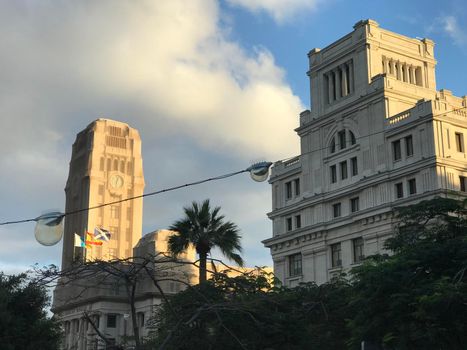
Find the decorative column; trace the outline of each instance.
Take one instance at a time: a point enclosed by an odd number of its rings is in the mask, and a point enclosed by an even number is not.
[[[410,83],[410,75],[409,66],[408,64],[404,64],[405,74],[405,82]]]
[[[349,94],[353,92],[355,88],[354,83],[354,76],[353,65],[353,61],[351,60],[348,65],[349,69],[349,85],[348,83],[349,89]]]
[[[416,76],[415,71],[416,73],[416,68],[417,67],[413,66],[411,68],[411,79],[413,84],[417,84],[416,80]]]
[[[330,72],[327,74],[328,82],[328,102],[330,105],[333,101],[333,93],[334,89],[333,84],[333,76],[332,72]]]
[[[394,76],[395,78],[396,76],[396,62],[393,60],[391,60],[390,63],[391,68],[390,72],[393,72],[390,74]]]
[[[341,85],[341,81],[339,73],[339,68],[336,68],[334,71],[335,79],[336,77],[335,88],[335,92],[336,100],[338,100],[341,96],[340,91]]]
[[[348,95],[347,86],[346,66],[346,64],[344,64],[340,66],[340,69],[342,73],[342,80],[341,85],[342,97],[344,97]]]

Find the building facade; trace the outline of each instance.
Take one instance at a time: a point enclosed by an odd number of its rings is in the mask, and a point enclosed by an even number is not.
[[[167,254],[167,239],[175,232],[167,230],[158,230],[147,234],[141,238],[133,250],[132,256],[137,257],[132,259],[132,263],[128,264],[115,262],[105,266],[98,267],[93,271],[88,271],[82,278],[78,275],[64,281],[55,289],[54,294],[53,313],[59,317],[63,327],[62,350],[94,350],[111,349],[113,344],[117,344],[122,348],[132,349],[134,345],[134,328],[130,298],[133,300],[138,331],[141,338],[147,336],[150,330],[147,322],[163,299],[160,289],[164,292],[165,297],[169,297],[191,285],[197,283],[197,270],[189,263],[196,260],[196,251],[192,247],[179,258],[187,264],[174,263],[164,258],[160,253]],[[125,275],[130,275],[137,285],[133,297],[127,288],[131,286],[125,280]],[[131,270],[146,263],[146,256],[149,262],[146,268],[135,274]],[[157,279],[160,290],[154,285],[153,279]],[[106,342],[101,335],[107,338]]]
[[[141,141],[138,131],[124,123],[107,119],[98,119],[87,126],[84,130],[79,133],[73,146],[68,179],[66,185],[66,213],[84,208],[98,206],[104,203],[116,202],[122,199],[143,195],[144,182],[141,152]],[[142,198],[139,198],[67,216],[65,220],[62,262],[62,268],[66,268],[76,259],[85,258],[86,260],[124,258],[132,256],[132,250],[142,235]],[[74,246],[74,233],[79,234],[85,241],[87,232],[93,233],[96,227],[101,227],[111,231],[111,240],[102,246],[97,246],[90,250],[85,250]]]
[[[286,285],[294,286],[301,282],[313,281],[320,284],[360,263],[365,256],[384,251],[384,242],[394,231],[396,220],[393,213],[395,208],[438,196],[466,198],[467,158],[465,150],[465,138],[467,134],[467,97],[455,97],[448,89],[436,90],[434,44],[430,39],[414,39],[383,29],[372,19],[356,23],[352,32],[323,49],[314,49],[309,52],[309,68],[311,108],[301,113],[296,131],[301,141],[300,155],[288,160],[275,163],[271,173],[272,197],[272,211],[268,214],[273,224],[273,237],[263,241],[273,257],[275,275]]]

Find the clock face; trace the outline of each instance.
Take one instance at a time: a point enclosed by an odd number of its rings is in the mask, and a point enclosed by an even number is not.
[[[116,189],[122,187],[124,183],[124,181],[122,177],[118,175],[112,175],[109,180],[110,184],[111,187]]]

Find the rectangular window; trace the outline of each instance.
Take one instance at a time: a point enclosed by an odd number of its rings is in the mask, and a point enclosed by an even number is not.
[[[114,227],[112,226],[108,228],[110,232],[111,238],[113,240],[117,240],[118,238],[119,229],[118,227]]]
[[[291,199],[292,197],[292,182],[287,182],[286,184],[285,182],[286,198],[287,199]]]
[[[107,328],[116,328],[117,315],[113,314],[108,314],[107,317]]]
[[[413,179],[409,179],[408,181],[409,193],[411,195],[416,194],[417,190],[416,189],[416,180],[414,177]]]
[[[465,192],[466,192],[466,177],[462,176],[459,176],[460,186],[460,191]]]
[[[463,134],[461,133],[455,133],[456,145],[458,153],[459,152],[464,152],[464,145]]]
[[[341,253],[341,243],[331,244],[331,251],[332,267],[338,267],[342,266]]]
[[[291,231],[292,229],[292,218],[286,218],[286,227],[287,231]]]
[[[359,211],[359,197],[354,197],[356,198],[351,198],[350,201],[351,211],[352,213],[355,212]]]
[[[337,174],[336,165],[334,165],[330,167],[331,183],[336,183],[337,181]]]
[[[344,162],[340,162],[340,170],[341,178],[342,180],[346,179],[348,175],[347,172],[347,161],[342,161]]]
[[[360,237],[352,240],[353,250],[353,261],[354,263],[358,263],[362,261],[364,258],[364,243],[363,238]]]
[[[345,130],[343,130],[339,132],[338,131],[339,148],[342,149],[346,148],[346,135]]]
[[[358,168],[357,157],[352,157],[350,161],[351,161],[351,170],[352,176],[354,176],[358,175]]]
[[[333,205],[333,216],[334,218],[342,216],[341,215],[341,203],[337,203]]]
[[[400,140],[398,140],[393,142],[392,143],[393,155],[393,159],[394,161],[398,161],[401,160],[401,147]]]
[[[295,196],[298,196],[300,193],[300,179],[298,178],[294,180],[294,184]]]
[[[110,210],[111,214],[111,218],[113,218],[118,219],[120,216],[120,208],[117,206],[111,206]]]
[[[113,248],[109,248],[108,251],[109,256],[112,260],[113,259],[117,258],[117,249]]]
[[[404,194],[403,193],[403,184],[401,183],[397,183],[396,185],[395,183],[395,188],[396,198],[403,198]]]
[[[301,215],[296,215],[295,218],[295,225],[296,229],[302,228],[301,227]]]
[[[289,276],[298,276],[302,275],[302,257],[300,253],[289,256]]]
[[[410,135],[406,137],[405,138],[406,156],[409,157],[413,155],[413,140],[411,135]]]

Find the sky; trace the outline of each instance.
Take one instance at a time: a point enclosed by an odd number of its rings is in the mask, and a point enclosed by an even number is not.
[[[64,192],[72,146],[77,133],[97,118],[103,117],[125,122],[139,130],[141,136],[146,193],[244,169],[256,161],[275,161],[299,155],[299,140],[294,131],[301,111],[310,108],[307,53],[315,47],[323,48],[351,31],[354,24],[362,19],[375,19],[383,28],[412,37],[426,37],[435,41],[437,87],[451,90],[457,97],[467,93],[467,7],[462,0],[431,1],[333,0],[103,0],[99,1],[15,0],[0,0],[0,165],[0,222],[36,217],[50,209],[64,211],[65,196]],[[254,183],[245,173],[234,177],[148,198],[144,200],[143,234],[167,227],[183,215],[183,206],[209,198],[214,206],[220,206],[227,220],[235,222],[241,230],[245,261],[248,266],[272,265],[269,252],[260,242],[272,236],[272,225],[266,214],[271,210],[271,192],[269,183]],[[40,246],[35,240],[33,222],[0,227],[0,271],[15,273],[26,270],[33,265],[61,264],[61,242],[53,247]]]

